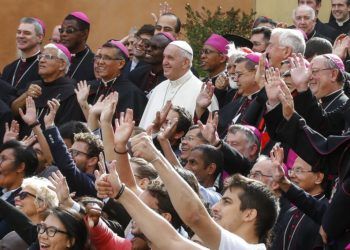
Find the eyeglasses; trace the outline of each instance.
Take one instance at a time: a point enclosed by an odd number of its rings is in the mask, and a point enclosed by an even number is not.
[[[300,168],[292,168],[294,169],[289,169],[288,171],[288,175],[290,176],[294,173],[296,175],[301,175],[302,173],[313,172],[310,170],[304,170]]]
[[[221,53],[218,52],[213,50],[207,49],[204,49],[200,50],[200,55],[204,55],[202,54],[207,55],[214,53],[219,54]]]
[[[58,30],[60,34],[63,34],[65,31],[67,34],[71,34],[74,33],[78,31],[79,31],[81,30],[72,27],[68,28],[64,29],[66,28],[59,28]]]
[[[247,73],[251,72],[252,71],[248,71],[244,72],[237,72],[233,74],[232,73],[233,78],[239,79],[239,78]]]
[[[313,75],[315,75],[321,71],[327,70],[331,70],[335,68],[324,68],[322,69],[311,69],[312,76]]]
[[[80,155],[78,154],[82,154],[88,156],[89,156],[89,154],[75,149],[70,148],[69,151],[73,158],[74,157]]]
[[[261,177],[266,177],[270,178],[274,177],[270,175],[266,175],[260,172],[261,171],[257,171],[255,172],[251,172],[248,174],[248,178],[254,179],[256,180],[260,180],[263,178]]]
[[[56,56],[48,54],[41,54],[39,55],[38,56],[38,60],[44,59],[47,60],[52,60],[61,59]]]
[[[95,55],[94,58],[95,61],[101,61],[99,60],[106,61],[121,60],[125,60],[122,58],[113,58],[106,55]]]
[[[20,200],[24,200],[26,197],[30,196],[34,198],[36,198],[36,195],[34,195],[28,192],[24,191],[21,192],[17,194],[19,195],[16,196],[18,196]]]
[[[150,40],[148,39],[142,38],[138,36],[135,36],[136,39],[135,42],[136,43],[139,45],[143,45],[146,49],[147,48],[150,46]]]
[[[42,234],[46,232],[47,236],[52,237],[54,237],[57,232],[61,233],[69,235],[67,234],[69,233],[61,230],[60,230],[53,226],[47,227],[43,224],[37,224],[37,230],[38,234]]]

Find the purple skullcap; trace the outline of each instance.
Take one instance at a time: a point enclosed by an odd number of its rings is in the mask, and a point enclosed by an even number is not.
[[[90,21],[88,17],[85,13],[78,11],[74,11],[76,12],[71,12],[69,15],[73,16],[89,24],[90,24]]]
[[[54,46],[56,46],[56,48],[63,52],[67,57],[69,61],[70,63],[71,61],[71,54],[67,48],[68,47],[66,47],[62,44],[57,43],[53,43]]]
[[[260,132],[256,127],[249,125],[245,125],[243,126],[251,130],[258,139],[260,143],[261,142],[261,138],[262,136]]]
[[[109,43],[110,43],[116,47],[121,50],[121,51],[125,56],[126,58],[124,59],[128,59],[129,57],[129,55],[128,50],[122,42],[115,40],[110,40]]]
[[[226,55],[228,51],[228,46],[229,42],[224,37],[217,34],[213,34],[205,41],[204,45],[207,45],[211,46],[221,53],[225,54]]]
[[[259,63],[259,60],[261,56],[261,53],[255,52],[251,53],[250,53],[245,56],[245,57],[254,63],[257,64]]]
[[[331,53],[327,54],[323,54],[324,57],[330,60],[336,65],[337,69],[341,71],[342,73],[345,72],[345,67],[343,62],[337,55],[333,54],[329,54]]]
[[[40,25],[42,27],[43,33],[44,35],[46,30],[46,25],[45,24],[42,20],[38,18],[34,18]]]
[[[163,35],[171,41],[171,42],[176,40],[176,39],[171,33],[167,32],[161,32],[157,34],[162,34]]]

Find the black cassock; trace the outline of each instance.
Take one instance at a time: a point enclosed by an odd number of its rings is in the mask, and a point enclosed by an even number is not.
[[[49,107],[47,105],[48,100],[55,98],[60,101],[60,106],[57,112],[54,124],[58,126],[69,121],[75,120],[78,121],[84,121],[85,119],[81,109],[77,101],[74,89],[76,85],[76,81],[67,77],[61,77],[52,82],[47,83],[42,81],[37,83],[42,89],[42,95],[34,100],[37,108],[37,112],[39,121],[43,124],[44,115],[49,111]]]
[[[93,80],[95,79],[93,66],[94,60],[94,54],[89,47],[86,47],[85,49],[79,52],[72,56],[71,64],[68,72],[67,75],[78,82],[82,80],[86,80],[88,81]]]
[[[18,59],[9,64],[4,67],[2,74],[1,79],[5,81],[18,90],[19,94],[22,94],[26,90],[28,82],[36,81],[42,79],[38,73],[38,62],[37,58],[40,53],[24,60]]]
[[[128,80],[122,75],[114,80],[109,81],[106,85],[100,80],[96,80],[89,82],[91,86],[89,98],[88,100],[89,104],[95,104],[99,97],[102,95],[106,96],[115,90],[119,93],[119,97],[115,115],[118,117],[120,112],[124,112],[128,108],[133,109],[134,119],[137,125],[139,123],[148,100],[147,99],[143,91],[141,90]]]

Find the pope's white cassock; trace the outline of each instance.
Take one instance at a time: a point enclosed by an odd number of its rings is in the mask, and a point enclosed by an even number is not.
[[[145,129],[152,123],[156,116],[156,112],[161,110],[168,100],[171,100],[173,106],[179,106],[185,108],[193,117],[195,113],[196,99],[201,90],[203,82],[193,75],[190,69],[188,72],[178,79],[173,81],[167,80],[164,81],[154,88],[150,94],[148,103],[146,107],[141,120],[139,126]],[[211,106],[209,106],[209,110],[218,110],[218,103],[216,98],[214,95]]]

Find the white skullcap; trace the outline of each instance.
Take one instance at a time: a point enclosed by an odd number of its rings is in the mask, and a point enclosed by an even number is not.
[[[169,44],[174,45],[186,51],[192,55],[193,55],[193,51],[190,45],[185,41],[177,40],[178,41],[174,41]]]

